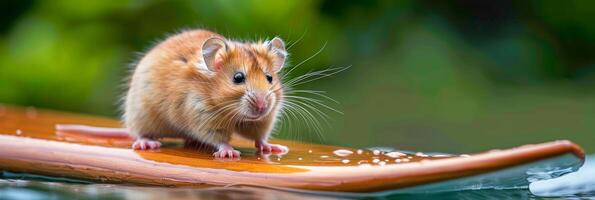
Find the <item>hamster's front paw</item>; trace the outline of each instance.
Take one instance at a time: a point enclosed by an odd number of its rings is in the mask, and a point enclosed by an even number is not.
[[[139,138],[132,144],[132,148],[135,150],[155,150],[160,148],[161,144],[159,141],[145,138]]]
[[[228,145],[222,145],[217,149],[219,150],[212,155],[216,158],[228,158],[235,159],[240,158],[240,152],[234,149],[232,146]]]
[[[257,141],[256,143],[255,141],[255,146],[259,152],[260,151],[262,153],[267,153],[284,154],[288,152],[289,151],[288,147],[282,145],[276,144],[270,144],[264,141]]]

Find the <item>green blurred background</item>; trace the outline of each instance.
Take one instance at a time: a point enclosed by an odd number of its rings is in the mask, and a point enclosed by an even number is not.
[[[323,133],[324,141],[307,129],[281,129],[277,137],[356,147],[385,146],[424,151],[461,152],[479,151],[558,139],[569,139],[582,145],[590,153],[595,153],[595,42],[595,1],[501,1],[485,2],[461,0],[455,1],[234,1],[229,0],[207,1],[179,0],[175,1],[145,0],[82,1],[76,0],[36,1],[31,0],[13,1],[0,1],[0,102],[116,117],[119,113],[117,102],[123,91],[123,81],[137,55],[168,35],[183,29],[202,27],[216,31],[231,38],[246,39],[269,38],[278,34],[290,44],[300,40],[289,49],[291,63],[296,64],[308,58],[326,44],[322,52],[298,68],[294,74],[331,67],[353,66],[340,74],[304,85],[303,88],[324,90],[341,104],[328,103],[345,113],[339,114],[326,110],[333,119]]]

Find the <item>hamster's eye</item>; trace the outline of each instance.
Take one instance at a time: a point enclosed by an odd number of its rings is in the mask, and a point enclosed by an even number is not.
[[[268,74],[267,73],[266,78],[269,83],[272,83],[273,79],[272,75]]]
[[[245,82],[245,76],[243,72],[238,72],[234,74],[233,81],[236,84],[241,84]]]

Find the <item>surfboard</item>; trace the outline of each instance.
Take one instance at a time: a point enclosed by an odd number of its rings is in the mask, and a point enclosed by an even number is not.
[[[108,118],[38,109],[31,107],[0,106],[0,169],[5,171],[89,180],[97,182],[179,187],[246,186],[266,187],[293,191],[341,194],[383,195],[388,194],[448,191],[478,188],[510,188],[527,187],[531,181],[557,177],[576,170],[584,163],[584,152],[578,145],[564,140],[500,150],[493,150],[467,155],[437,154],[409,151],[388,151],[350,148],[281,140],[272,141],[289,146],[290,152],[284,155],[265,155],[256,153],[251,142],[235,138],[231,143],[243,153],[240,160],[214,159],[210,151],[193,147],[178,139],[165,139],[162,148],[156,151],[135,151],[130,148],[132,140],[124,137],[103,137],[70,132],[56,132],[55,124],[80,124],[104,127],[121,127],[120,122]]]

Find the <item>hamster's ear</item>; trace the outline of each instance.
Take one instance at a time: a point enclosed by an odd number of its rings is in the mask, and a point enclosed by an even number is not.
[[[282,39],[278,38],[280,37],[275,37],[266,44],[269,51],[273,52],[275,56],[272,63],[273,63],[273,68],[274,72],[278,72],[281,70],[285,63],[285,61],[287,57],[287,52],[285,48],[285,44]]]
[[[216,37],[211,37],[204,42],[202,46],[202,50],[201,50],[204,63],[204,64],[208,70],[212,72],[216,72],[220,70],[222,66],[221,67],[222,64],[220,59],[221,53],[225,52],[229,49],[227,44],[224,40],[224,39]]]

